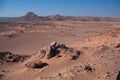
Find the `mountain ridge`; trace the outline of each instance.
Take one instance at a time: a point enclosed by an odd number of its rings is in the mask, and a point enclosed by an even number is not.
[[[39,16],[37,15],[33,12],[29,12],[27,13],[23,16],[19,17],[0,17],[0,21],[105,21],[116,22],[116,21],[120,22],[120,18],[116,18],[106,17],[98,17],[84,16],[85,17],[81,16],[63,16],[58,14],[54,15],[44,16]]]

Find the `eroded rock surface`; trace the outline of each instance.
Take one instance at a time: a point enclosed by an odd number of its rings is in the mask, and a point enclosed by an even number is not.
[[[64,44],[59,44],[56,42],[52,42],[50,45],[43,48],[38,52],[40,53],[38,53],[41,58],[44,58],[49,59],[55,56],[60,56],[62,54],[68,56],[70,56],[72,60],[76,60],[79,56],[81,52],[72,48],[66,47],[66,45]]]

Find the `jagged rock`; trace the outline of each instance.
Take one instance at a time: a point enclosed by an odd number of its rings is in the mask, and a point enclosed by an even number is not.
[[[39,51],[40,57],[43,58],[44,57],[48,59],[52,57],[56,56],[57,53],[55,52],[57,52],[56,47],[57,43],[55,42],[53,42],[49,45],[51,46],[47,46],[43,48]]]
[[[39,52],[41,58],[44,58],[46,54],[47,55],[50,54],[51,50],[50,46],[45,46],[47,47],[42,48]],[[48,57],[46,57],[46,58],[47,58]]]
[[[66,51],[65,52],[64,54],[69,55],[71,58],[71,60],[75,60],[79,57],[80,53],[81,52],[72,48],[66,47],[66,45],[64,44],[59,44],[56,42],[52,42],[50,45],[43,48],[39,51],[40,58],[45,58],[49,59],[55,56],[60,55],[62,51]]]
[[[48,65],[48,64],[41,61],[32,61],[25,64],[25,66],[29,68],[43,68],[43,67]]]
[[[10,52],[0,52],[0,61],[11,62],[16,62],[23,61],[28,57],[30,56],[25,55],[21,55],[13,54]]]

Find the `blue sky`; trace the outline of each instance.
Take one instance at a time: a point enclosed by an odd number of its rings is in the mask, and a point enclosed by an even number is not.
[[[28,12],[34,12],[38,15],[41,16],[45,16],[50,15],[59,14],[67,16],[94,16],[111,17],[120,17],[120,0],[0,0],[0,17],[17,17],[25,15]]]

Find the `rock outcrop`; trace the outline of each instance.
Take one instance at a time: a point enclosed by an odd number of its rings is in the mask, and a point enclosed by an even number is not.
[[[40,50],[38,54],[39,54],[40,58],[44,58],[49,59],[55,56],[62,56],[62,55],[66,56],[70,56],[72,60],[76,60],[79,56],[81,52],[72,48],[66,47],[66,45],[64,44],[59,44],[56,42],[52,42],[50,45],[45,47]]]

